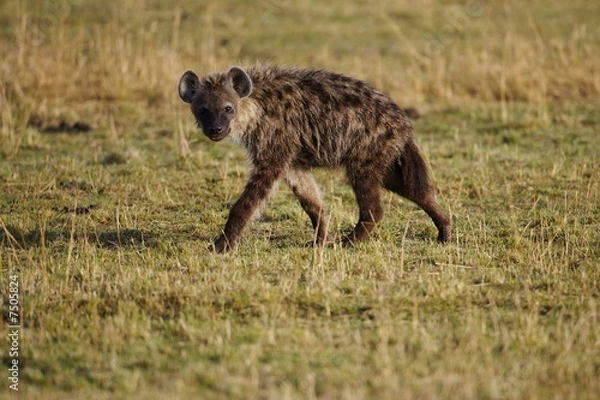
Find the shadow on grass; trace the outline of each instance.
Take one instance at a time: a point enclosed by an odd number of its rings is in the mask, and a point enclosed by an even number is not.
[[[129,248],[152,248],[156,247],[158,243],[156,235],[150,233],[146,233],[136,229],[125,229],[118,231],[109,231],[103,232],[97,235],[93,234],[89,235],[88,240],[95,243],[99,247],[113,249],[126,247]]]
[[[134,249],[153,248],[158,246],[158,238],[154,233],[150,233],[135,229],[110,230],[98,233],[84,234],[75,232],[73,233],[67,230],[51,230],[43,231],[36,229],[26,231],[12,225],[8,225],[4,229],[0,230],[0,247],[9,248],[31,249],[37,247],[47,247],[53,245],[68,244],[71,240],[78,241],[85,241],[100,248],[109,249],[114,249],[125,248]]]

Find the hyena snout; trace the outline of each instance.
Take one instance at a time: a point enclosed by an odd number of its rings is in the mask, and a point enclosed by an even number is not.
[[[220,136],[223,132],[224,130],[224,126],[219,124],[220,125],[212,125],[208,130],[209,135],[212,137],[216,137]]]
[[[210,139],[214,141],[220,141],[229,134],[230,126],[233,116],[233,112],[229,111],[225,111],[221,113],[212,113],[209,111],[204,111],[200,110],[197,114],[198,125],[200,125],[205,135]]]
[[[219,141],[226,137],[228,133],[228,125],[220,122],[216,121],[209,124],[202,124],[202,129],[205,135],[210,139],[214,141]]]

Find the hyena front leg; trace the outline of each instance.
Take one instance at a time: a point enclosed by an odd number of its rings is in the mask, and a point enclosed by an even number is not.
[[[383,211],[380,198],[380,184],[376,177],[376,173],[368,176],[349,176],[351,184],[355,194],[359,209],[359,220],[352,232],[344,239],[342,244],[345,246],[361,241],[367,238],[376,225],[381,219],[383,215]]]
[[[251,174],[242,194],[232,207],[227,221],[222,233],[216,240],[213,246],[215,251],[219,253],[225,252],[234,248],[238,241],[241,232],[258,207],[267,197],[278,178],[280,171],[273,168],[255,169]]]
[[[312,175],[307,170],[295,169],[288,172],[284,179],[287,184],[298,199],[303,209],[308,215],[315,230],[315,237],[313,244],[317,246],[323,246],[327,238],[328,222],[324,212],[323,201],[318,187]]]

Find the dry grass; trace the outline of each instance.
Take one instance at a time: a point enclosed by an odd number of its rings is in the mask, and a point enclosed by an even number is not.
[[[523,102],[542,110],[542,118],[549,118],[547,107],[554,102],[579,102],[597,98],[600,93],[598,28],[595,18],[599,7],[588,2],[523,4],[511,1],[499,6],[470,0],[461,6],[385,2],[376,7],[366,3],[316,5],[312,2],[259,2],[252,7],[234,2],[209,2],[197,5],[164,3],[159,5],[136,1],[110,2],[99,8],[70,0],[55,2],[9,3],[2,6],[7,23],[2,49],[5,55],[1,63],[3,108],[2,123],[3,135],[22,127],[32,113],[45,117],[67,114],[71,119],[83,114],[97,124],[106,125],[111,105],[134,102],[134,108],[172,115],[179,106],[173,93],[173,83],[185,69],[193,67],[204,73],[236,63],[273,62],[327,68],[370,80],[404,103],[422,107],[446,105],[460,106],[494,102]]]
[[[549,398],[596,398],[600,393],[599,281],[600,223],[599,95],[600,91],[600,5],[587,1],[481,2],[321,2],[308,1],[204,2],[109,1],[97,6],[87,1],[4,2],[0,7],[0,264],[3,289],[9,274],[19,274],[23,316],[21,395],[30,398]],[[454,239],[448,247],[433,244],[434,228],[423,212],[391,195],[385,197],[386,215],[373,240],[354,249],[306,249],[300,245],[310,240],[309,222],[288,191],[283,188],[245,233],[238,251],[221,257],[206,250],[243,186],[246,166],[242,151],[227,143],[213,144],[199,137],[188,111],[175,94],[181,72],[193,67],[198,73],[254,62],[272,62],[330,69],[370,80],[404,105],[417,106],[425,116],[415,123],[419,141],[431,161],[442,204],[455,216]],[[349,229],[356,215],[352,194],[338,173],[318,172],[318,177],[330,211],[334,235]],[[0,348],[9,348],[4,333]]]

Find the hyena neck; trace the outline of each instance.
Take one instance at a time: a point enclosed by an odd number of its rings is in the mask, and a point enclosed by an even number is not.
[[[258,102],[250,97],[240,99],[238,105],[236,114],[230,125],[230,129],[229,138],[235,142],[246,147],[247,134],[256,128],[264,111]]]

